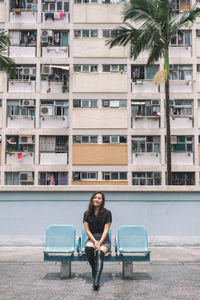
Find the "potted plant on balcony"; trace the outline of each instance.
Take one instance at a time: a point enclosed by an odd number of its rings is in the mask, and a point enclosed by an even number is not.
[[[153,111],[152,114],[152,116],[159,117],[160,115],[157,111]]]

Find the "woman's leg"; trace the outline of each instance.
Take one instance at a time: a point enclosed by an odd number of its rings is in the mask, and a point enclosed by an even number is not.
[[[105,246],[101,246],[101,247],[96,253],[96,272],[94,280],[94,284],[93,286],[94,290],[98,290],[99,288],[100,279],[103,268],[104,255],[108,252],[108,250]]]
[[[85,248],[85,252],[89,263],[92,269],[92,276],[94,280],[95,274],[95,261],[94,248],[94,244],[90,242],[88,242],[87,244],[86,242]]]

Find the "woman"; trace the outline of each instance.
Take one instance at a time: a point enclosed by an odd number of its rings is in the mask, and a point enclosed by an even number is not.
[[[84,214],[84,220],[83,218],[84,225],[88,238],[85,245],[85,250],[88,261],[91,266],[92,270],[92,274],[94,281],[93,286],[94,290],[98,290],[99,286],[100,278],[103,268],[104,255],[110,251],[111,246],[111,242],[108,235],[109,229],[111,225],[112,220],[112,216],[110,211],[104,208],[105,200],[105,195],[101,192],[95,192],[92,196],[90,200],[88,210]]]

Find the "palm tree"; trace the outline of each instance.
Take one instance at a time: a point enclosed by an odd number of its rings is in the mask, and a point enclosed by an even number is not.
[[[167,182],[169,186],[171,183],[171,147],[170,124],[169,97],[169,80],[170,76],[169,63],[169,48],[171,40],[182,27],[191,25],[200,14],[200,8],[195,6],[190,9],[179,14],[176,6],[177,0],[130,0],[130,4],[126,4],[122,14],[124,26],[121,26],[115,29],[111,38],[105,42],[111,48],[115,46],[130,46],[130,57],[135,60],[143,50],[147,50],[149,54],[148,57],[147,66],[156,62],[160,59],[164,57],[164,72],[163,70],[165,85],[165,98],[166,120],[166,137],[167,159]],[[127,20],[131,21],[128,24]]]
[[[7,74],[11,74],[14,75],[15,73],[15,68],[16,66],[14,62],[11,58],[7,57],[6,53],[7,53],[9,45],[10,45],[10,39],[8,35],[4,32],[0,32],[0,69],[1,71],[5,71]]]

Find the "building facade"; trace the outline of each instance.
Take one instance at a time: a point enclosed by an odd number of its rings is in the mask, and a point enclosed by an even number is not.
[[[47,190],[47,186],[55,186],[59,189],[68,190],[97,189],[99,185],[106,189],[131,190],[153,186],[153,190],[161,191],[166,185],[166,128],[165,124],[164,87],[154,85],[153,78],[157,71],[163,69],[163,60],[158,61],[155,65],[147,67],[147,53],[142,53],[135,62],[129,58],[129,49],[122,47],[109,48],[105,45],[106,39],[112,35],[112,30],[122,24],[121,13],[125,1],[77,0],[73,1],[59,0],[5,0],[0,2],[0,29],[8,32],[11,38],[8,54],[17,64],[16,76],[7,76],[4,72],[0,72],[0,94],[1,104],[0,113],[1,153],[0,180],[1,187],[5,190],[18,187],[22,190],[35,189]],[[192,27],[183,29],[172,39],[170,49],[170,108],[172,156],[172,185],[177,186],[193,186],[197,191],[199,187],[200,115],[200,18],[198,18]],[[179,14],[200,1],[188,0],[175,0],[174,4]]]

